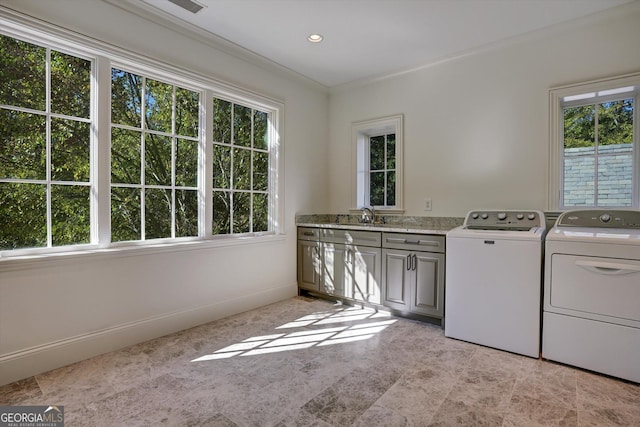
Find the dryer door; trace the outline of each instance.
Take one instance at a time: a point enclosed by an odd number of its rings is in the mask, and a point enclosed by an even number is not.
[[[640,327],[640,261],[632,260],[559,254],[552,254],[551,259],[551,274],[550,299],[551,311],[631,326]]]

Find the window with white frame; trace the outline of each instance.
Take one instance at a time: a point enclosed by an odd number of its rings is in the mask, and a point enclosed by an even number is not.
[[[112,68],[111,99],[111,241],[136,240],[198,236],[198,159],[199,137],[199,93],[117,68]]]
[[[0,217],[2,221],[0,228],[0,250],[35,247],[44,248],[58,246],[91,243],[91,209],[90,196],[92,189],[91,171],[92,167],[91,142],[92,112],[91,103],[93,61],[6,36],[0,34]]]
[[[235,235],[250,236],[277,234],[282,197],[278,197],[281,141],[278,134],[282,103],[173,67],[117,50],[112,61],[108,54],[110,47],[97,44],[77,35],[71,41],[33,29],[22,39],[23,24],[13,23],[0,16],[0,21],[8,30],[0,35],[0,248],[0,256],[64,251],[145,242],[182,240],[205,240]]]
[[[640,92],[640,74],[621,77],[551,90],[551,147],[552,175],[550,183],[550,208],[555,209],[569,209],[603,207],[614,207],[619,208],[639,206],[639,178],[640,160],[637,147],[639,130],[638,110],[637,106]]]
[[[402,198],[402,183],[403,116],[400,115],[378,119],[352,123],[353,167],[353,197],[352,202],[353,210],[371,206],[389,213],[401,213],[403,209]]]
[[[212,234],[233,234],[269,231],[269,134],[268,129],[269,113],[218,98],[214,98],[213,147],[213,221]]]

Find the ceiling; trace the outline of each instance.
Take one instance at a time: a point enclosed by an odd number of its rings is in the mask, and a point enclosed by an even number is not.
[[[634,0],[194,0],[205,7],[195,15],[167,0],[111,0],[112,3],[128,4],[131,11],[179,29],[221,45],[239,54],[274,63],[330,88],[357,81],[372,79],[416,68],[463,54],[519,35],[602,11]],[[307,35],[318,32],[324,36],[323,42],[314,44],[307,41]]]

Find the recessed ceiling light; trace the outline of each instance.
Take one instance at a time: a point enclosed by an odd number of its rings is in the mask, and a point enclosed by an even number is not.
[[[307,37],[307,39],[308,41],[314,43],[318,43],[322,41],[324,37],[320,34],[312,34]]]

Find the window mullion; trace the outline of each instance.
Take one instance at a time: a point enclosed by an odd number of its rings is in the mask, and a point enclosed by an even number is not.
[[[47,47],[46,52],[45,66],[46,84],[46,99],[45,103],[46,121],[46,140],[45,144],[46,172],[46,213],[47,235],[47,247],[50,248],[53,246],[52,237],[52,209],[51,168],[51,156],[52,152],[51,141],[51,49]]]
[[[255,155],[254,147],[254,124],[255,110],[251,108],[251,119],[250,142],[250,150],[249,185],[249,231],[253,232],[254,228],[253,219],[254,215],[253,214],[253,198],[254,200],[253,194],[254,182],[253,184],[254,153]]]
[[[234,186],[234,164],[235,142],[235,122],[234,118],[235,114],[235,104],[231,102],[231,135],[230,139],[231,144],[230,155],[230,171],[229,175],[230,179],[229,188],[229,210],[230,208],[229,217],[229,230],[230,234],[234,234],[234,222],[233,218],[234,210],[235,191]]]
[[[594,105],[594,144],[594,195],[593,206],[598,208],[599,204],[598,177],[598,171],[599,149],[599,106],[602,105],[598,103]]]
[[[201,104],[205,107],[200,109],[198,172],[199,204],[199,237],[205,237],[211,236],[213,232],[213,156],[213,122],[214,124],[213,97],[211,92],[207,90],[200,94],[201,98]]]
[[[365,169],[364,178],[364,191],[363,206],[369,206],[371,198],[371,138],[369,135],[366,140],[365,148],[364,163],[364,171]]]
[[[145,184],[146,170],[146,131],[145,127],[146,107],[146,77],[142,75],[141,100],[140,102],[141,106],[141,151],[140,156],[141,162],[140,193],[140,206],[141,212],[140,216],[141,220],[141,239],[142,241],[146,240],[146,220],[145,216],[146,206],[146,188]]]
[[[383,136],[383,143],[384,141],[383,148],[384,151],[383,156],[383,172],[384,170],[383,179],[384,179],[383,186],[383,206],[387,206],[387,194],[388,190],[387,185],[387,172],[388,174],[387,165],[387,134],[386,134],[384,135]]]
[[[94,190],[92,198],[92,218],[97,218],[92,223],[92,240],[101,247],[108,247],[111,241],[111,218],[110,211],[111,207],[110,184],[111,127],[111,65],[109,59],[99,56],[94,63],[93,78],[94,84],[92,90],[92,139],[90,155],[91,167],[91,183]]]
[[[640,150],[638,149],[640,142],[640,108],[638,108],[640,100],[640,91],[635,93],[634,99],[633,129],[632,145],[633,173],[633,185],[632,206],[636,208],[640,208]]]
[[[177,142],[176,127],[176,86],[173,84],[172,91],[172,118],[171,131],[172,135],[171,140],[171,237],[176,238],[176,228],[177,224],[176,219],[176,185],[175,181],[176,171]]]

